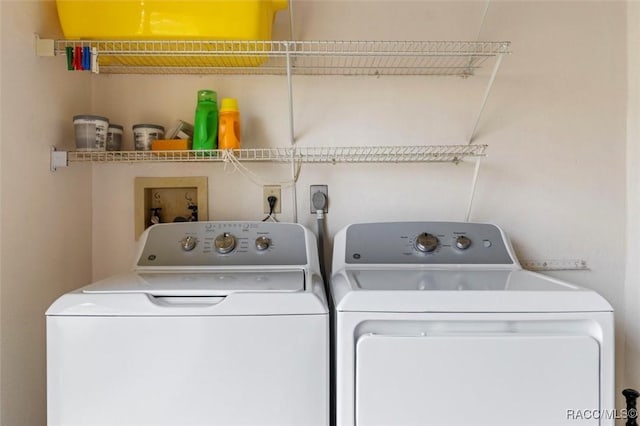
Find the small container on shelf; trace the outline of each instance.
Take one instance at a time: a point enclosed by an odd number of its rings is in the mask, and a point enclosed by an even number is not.
[[[159,139],[152,142],[152,151],[178,150],[191,150],[191,141],[187,139]]]
[[[164,138],[164,126],[153,124],[137,124],[133,126],[135,150],[140,151],[150,151],[152,148],[152,142],[155,140]]]
[[[218,134],[218,120],[217,93],[212,90],[199,90],[197,94],[197,104],[195,114],[192,149],[197,150],[211,150],[217,148]]]
[[[106,151],[117,151],[121,150],[123,134],[123,126],[116,124],[109,124],[107,134],[106,147]]]
[[[167,139],[193,139],[193,125],[181,120],[177,120],[173,127],[166,133]]]
[[[240,149],[241,144],[240,129],[240,115],[239,113],[237,99],[233,98],[222,98],[219,119],[218,148],[223,150],[232,149]]]
[[[103,116],[91,115],[77,115],[73,117],[76,148],[79,151],[105,151],[105,148],[109,123],[109,119]]]

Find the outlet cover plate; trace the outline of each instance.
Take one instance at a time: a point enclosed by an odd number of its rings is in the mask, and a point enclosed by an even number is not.
[[[313,215],[314,214],[316,213],[316,209],[314,208],[313,201],[313,195],[317,192],[319,191],[325,195],[327,201],[325,205],[324,212],[324,213],[328,213],[328,206],[329,202],[328,191],[328,185],[310,185],[310,211]]]
[[[268,201],[268,196],[275,196],[277,199],[274,209],[273,213],[276,214],[281,213],[281,185],[264,185],[263,188],[263,211],[266,215],[270,213],[270,209]]]

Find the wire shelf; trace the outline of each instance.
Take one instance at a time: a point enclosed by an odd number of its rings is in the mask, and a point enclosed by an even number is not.
[[[93,162],[118,163],[163,162],[222,162],[226,160],[232,155],[239,161],[270,162],[288,162],[292,160],[291,148],[270,148],[268,149],[213,150],[144,151],[68,151],[68,162]]]
[[[425,162],[452,162],[456,163],[468,157],[484,157],[487,145],[434,145],[432,146],[379,146],[357,147],[312,147],[296,148],[296,159],[304,163],[402,163]]]
[[[287,58],[291,64],[291,72],[295,75],[447,75],[470,76],[488,59],[509,52],[510,42],[432,41],[138,41],[116,40],[55,40],[54,54],[64,55],[67,47],[86,47],[95,48],[98,55],[99,72],[105,73],[152,74],[250,74],[283,75],[287,73]]]
[[[101,152],[81,151],[68,151],[67,156],[68,162],[128,163],[199,162],[222,162],[234,160],[253,162],[289,162],[293,161],[303,163],[402,163],[425,162],[460,162],[466,158],[481,157],[485,156],[487,145],[468,145],[395,146],[345,147],[309,147],[221,150],[192,151],[188,150],[176,151],[112,151]]]

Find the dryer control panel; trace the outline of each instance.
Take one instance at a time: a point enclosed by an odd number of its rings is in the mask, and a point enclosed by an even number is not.
[[[504,235],[496,225],[462,222],[393,222],[391,223],[379,223],[357,224],[349,226],[346,232],[345,262],[351,264],[513,264]]]
[[[146,231],[142,238],[143,249],[136,265],[142,267],[219,266],[242,266],[263,265],[276,266],[307,265],[307,240],[304,228],[300,225],[284,223],[240,222],[186,222],[154,225]]]

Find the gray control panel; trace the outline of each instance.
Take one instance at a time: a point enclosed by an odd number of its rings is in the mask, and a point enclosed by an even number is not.
[[[140,258],[136,264],[141,267],[190,266],[227,266],[280,265],[287,266],[307,264],[305,233],[301,225],[278,223],[246,222],[185,222],[178,223],[155,225],[150,229]]]
[[[352,225],[347,229],[345,262],[349,264],[513,264],[500,230],[495,225],[461,222],[401,222],[397,223],[377,223]]]

